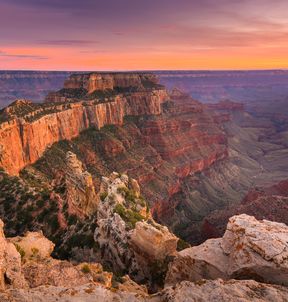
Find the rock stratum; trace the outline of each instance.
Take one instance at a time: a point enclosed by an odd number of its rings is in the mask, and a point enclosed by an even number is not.
[[[109,80],[102,80],[102,85],[95,74],[91,74],[87,77],[91,80],[86,94],[90,95],[90,99],[81,101],[82,97],[75,100],[75,94],[71,102],[64,96],[64,103],[57,104],[57,97],[52,98],[55,103],[47,103],[44,105],[35,105],[34,103],[24,100],[19,100],[14,103],[2,111],[1,118],[3,121],[0,126],[1,151],[0,160],[0,165],[11,174],[16,174],[27,165],[33,163],[43,155],[44,151],[55,142],[66,139],[71,139],[79,135],[82,131],[91,127],[100,128],[108,124],[122,125],[124,116],[129,115],[156,115],[161,113],[161,104],[167,98],[167,94],[164,88],[148,78],[144,80],[140,75],[122,76],[123,84],[121,81],[121,73],[116,82],[119,88],[128,88],[132,87],[134,92],[129,92],[119,93],[113,89],[113,85],[103,85]],[[76,84],[78,79],[80,87],[87,80],[84,75],[79,75],[80,78],[73,76],[64,84],[72,89],[74,94],[79,89]],[[107,92],[107,97],[102,95],[91,96],[91,92]],[[150,84],[149,88],[143,88],[142,82]]]

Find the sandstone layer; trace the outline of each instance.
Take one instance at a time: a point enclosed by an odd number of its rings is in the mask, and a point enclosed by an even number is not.
[[[54,143],[65,139],[69,140],[74,137],[78,136],[80,132],[90,127],[100,128],[108,124],[122,125],[124,116],[127,115],[139,115],[152,114],[157,115],[161,113],[161,104],[167,98],[167,94],[163,87],[150,89],[146,88],[142,85],[137,91],[129,93],[114,93],[112,97],[108,98],[100,99],[96,96],[89,100],[81,100],[81,98],[73,98],[70,103],[68,101],[63,104],[51,103],[41,105],[33,104],[27,101],[17,102],[8,107],[1,113],[0,136],[0,166],[4,168],[9,174],[16,174],[28,164],[33,163],[40,158],[46,149]],[[134,77],[126,75],[121,83],[122,76],[117,76],[117,85],[128,85],[134,87],[139,83],[134,81]],[[93,79],[93,74],[88,77]],[[72,75],[70,81],[74,81]]]

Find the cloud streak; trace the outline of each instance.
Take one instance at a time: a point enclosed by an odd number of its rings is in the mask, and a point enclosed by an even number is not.
[[[0,57],[8,58],[19,59],[25,59],[42,60],[48,60],[49,58],[50,57],[39,55],[35,55],[19,54],[13,54],[2,51],[0,51]]]

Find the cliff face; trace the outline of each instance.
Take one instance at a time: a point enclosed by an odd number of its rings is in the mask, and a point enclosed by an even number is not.
[[[162,89],[156,90],[144,90],[133,93],[117,95],[109,100],[105,99],[103,100],[95,99],[87,101],[82,101],[77,98],[75,103],[57,104],[48,104],[36,106],[29,103],[15,103],[2,112],[2,119],[7,120],[0,124],[0,164],[9,174],[16,174],[25,166],[34,162],[41,157],[46,148],[61,140],[68,139],[78,136],[80,132],[90,127],[100,128],[108,124],[112,124],[121,125],[125,115],[156,115],[161,113],[161,104],[167,96],[166,91]],[[131,74],[132,80],[124,78],[123,82],[127,84],[134,85],[134,81]],[[92,76],[92,87],[95,84]],[[75,82],[74,76],[70,81]],[[116,82],[121,81],[119,77]]]
[[[96,211],[99,200],[99,198],[96,194],[92,176],[88,171],[84,171],[82,164],[77,158],[75,154],[69,151],[66,156],[66,160],[67,168],[65,178],[66,190],[67,188],[66,198],[71,209],[70,210],[74,211],[78,214],[91,215]]]
[[[102,90],[119,88],[142,87],[148,82],[155,84],[158,84],[158,81],[155,75],[150,74],[128,73],[90,73],[92,74],[77,75],[73,75],[65,81],[64,85],[64,89],[85,89],[89,93],[98,90]]]
[[[77,137],[68,142],[62,142],[51,147],[33,166],[37,171],[54,178],[59,170],[64,170],[68,169],[63,164],[63,155],[68,151],[74,152],[83,163],[94,178],[94,182],[97,188],[100,182],[99,175],[109,175],[113,170],[129,174],[138,181],[142,188],[143,194],[149,201],[153,215],[160,222],[171,227],[174,231],[179,230],[178,234],[183,234],[183,221],[200,221],[202,215],[206,215],[211,211],[222,206],[225,201],[221,198],[215,202],[205,199],[197,193],[191,191],[198,186],[192,181],[187,185],[187,178],[192,180],[202,173],[213,171],[213,167],[222,162],[228,161],[228,154],[226,137],[219,124],[215,123],[213,115],[206,111],[205,107],[198,102],[191,100],[187,101],[187,96],[172,96],[173,101],[169,101],[162,104],[162,113],[158,115],[150,115],[132,116],[125,118],[123,125],[106,126],[99,130],[91,129],[83,132]],[[216,176],[212,175],[212,179],[218,179],[216,183],[212,186],[218,189],[222,183],[234,177],[230,171],[224,175],[220,170],[221,180],[216,178],[219,173],[215,170]],[[205,187],[198,191],[206,194]],[[235,178],[235,184],[239,180]],[[194,229],[191,234],[195,235]]]

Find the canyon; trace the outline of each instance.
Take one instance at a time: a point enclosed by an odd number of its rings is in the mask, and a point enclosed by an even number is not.
[[[286,141],[288,126],[287,111],[283,109],[279,119],[280,105],[284,101],[247,104],[226,99],[215,103],[200,103],[188,93],[176,88],[167,89],[155,74],[143,73],[111,73],[90,72],[70,75],[57,90],[49,92],[41,104],[20,98],[0,111],[0,196],[1,238],[5,251],[0,250],[1,266],[2,301],[52,301],[56,296],[62,301],[77,299],[93,300],[98,299],[159,302],[207,299],[228,299],[254,297],[264,300],[285,301],[287,272],[287,185],[288,173],[287,160],[288,150]]]
[[[195,100],[188,94],[178,89],[166,90],[155,75],[143,73],[90,73],[73,75],[64,81],[64,88],[49,94],[44,104],[35,103],[25,100],[19,100],[2,110],[0,127],[1,147],[0,165],[10,174],[31,179],[40,177],[47,188],[55,192],[67,170],[65,155],[68,151],[75,153],[91,176],[96,192],[99,188],[102,175],[108,175],[114,171],[129,174],[138,181],[142,188],[143,195],[149,202],[153,217],[159,222],[167,226],[180,237],[191,243],[200,243],[214,233],[222,234],[209,229],[208,217],[212,212],[240,205],[248,191],[258,186],[269,186],[288,178],[288,172],[285,160],[287,153],[285,142],[285,118],[280,127],[271,111],[269,115],[246,109],[246,104],[226,100],[215,104],[203,104]],[[75,196],[66,181],[65,194]],[[227,223],[228,216],[221,226]]]
[[[15,100],[20,98],[24,98],[29,99],[35,101],[42,101],[50,91],[53,91],[62,87],[65,80],[72,72],[63,72],[31,71],[0,71],[0,108],[4,107]]]

